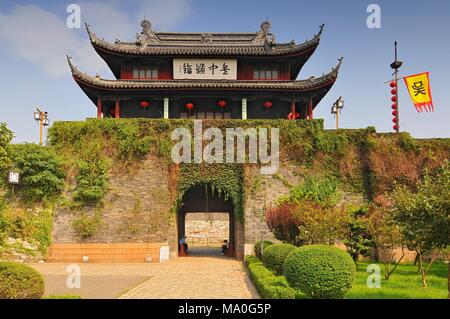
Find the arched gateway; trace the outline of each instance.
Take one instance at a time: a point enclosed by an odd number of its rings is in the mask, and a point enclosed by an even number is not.
[[[235,256],[236,250],[236,244],[240,238],[238,238],[241,234],[236,231],[236,223],[240,223],[236,219],[234,207],[232,200],[225,194],[216,190],[209,184],[205,183],[201,183],[193,186],[184,193],[180,206],[177,212],[177,228],[178,240],[186,235],[186,214],[198,214],[219,213],[228,214],[228,238],[223,238],[222,240],[227,239],[230,244],[230,249],[227,255],[230,256]],[[194,243],[194,238],[188,236],[188,243]]]

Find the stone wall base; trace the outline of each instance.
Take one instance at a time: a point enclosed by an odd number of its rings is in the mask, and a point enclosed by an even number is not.
[[[49,248],[47,262],[74,263],[83,263],[83,256],[87,256],[88,258],[87,262],[120,263],[128,263],[159,262],[161,247],[168,246],[167,243],[83,243],[70,244],[70,243],[59,244],[54,243]]]

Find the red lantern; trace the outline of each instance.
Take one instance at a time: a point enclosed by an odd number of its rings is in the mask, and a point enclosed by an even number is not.
[[[265,101],[264,104],[263,104],[266,109],[268,109],[272,107],[273,105],[274,104],[270,101]]]
[[[394,117],[392,120],[393,123],[397,123],[397,117]]]
[[[394,95],[398,94],[397,93],[397,91],[395,88],[391,90],[391,94]]]
[[[140,106],[145,109],[148,107],[149,107],[150,103],[148,101],[144,100],[143,99],[140,103]]]
[[[228,103],[224,100],[219,100],[217,103],[217,105],[221,108],[225,108],[227,104]]]
[[[396,109],[397,108],[397,104],[395,103],[393,103],[391,107],[392,109]]]
[[[188,104],[187,102],[185,106],[186,108],[186,109],[190,110],[189,111],[193,109],[194,108],[194,104],[190,102],[188,102]]]
[[[391,80],[390,85],[391,88],[395,88],[397,85],[396,81],[392,81]]]
[[[392,102],[396,102],[397,101],[397,97],[396,96],[392,96],[391,100]]]
[[[290,119],[291,120],[300,118],[300,114],[297,112],[295,112],[295,114],[291,112],[288,114],[288,119]]]
[[[392,115],[396,117],[397,116],[397,112],[395,109],[393,112],[392,110]]]
[[[399,126],[397,125],[393,125],[393,128],[396,132],[399,128]]]

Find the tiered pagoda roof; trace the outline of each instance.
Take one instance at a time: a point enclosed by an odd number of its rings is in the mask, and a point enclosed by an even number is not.
[[[343,59],[339,59],[338,65],[332,69],[329,73],[316,78],[315,76],[305,80],[283,81],[276,80],[270,81],[244,80],[149,80],[112,80],[104,79],[98,76],[90,76],[80,71],[73,64],[69,55],[68,60],[73,76],[77,82],[81,82],[89,85],[95,87],[107,89],[153,89],[157,90],[162,89],[205,89],[239,89],[250,90],[254,89],[261,90],[296,91],[301,90],[303,91],[316,90],[333,84],[337,78],[340,67]]]
[[[320,25],[320,31],[312,39],[298,45],[293,41],[286,43],[275,43],[275,41],[267,42],[266,36],[270,36],[274,39],[272,34],[266,34],[262,31],[255,33],[185,33],[157,32],[149,31],[151,35],[148,40],[143,42],[139,38],[134,42],[124,42],[117,40],[113,44],[97,37],[91,30],[87,24],[86,26],[92,45],[97,49],[113,53],[123,53],[129,55],[139,55],[158,56],[162,55],[185,56],[206,56],[211,55],[215,57],[220,56],[274,56],[299,55],[308,53],[312,54],[319,44],[324,25]]]
[[[132,92],[171,92],[180,91],[191,92],[212,91],[217,92],[224,91],[247,92],[275,92],[282,96],[287,94],[291,98],[311,98],[315,107],[331,88],[337,78],[342,60],[327,74],[302,80],[296,80],[300,70],[317,48],[325,25],[320,26],[319,32],[306,42],[298,44],[293,41],[286,43],[277,43],[275,37],[270,31],[270,23],[266,21],[261,24],[260,31],[251,33],[227,33],[155,32],[149,21],[145,20],[141,24],[142,30],[133,42],[125,42],[118,40],[112,43],[97,36],[86,23],[86,28],[92,45],[98,54],[104,59],[116,78],[112,80],[104,79],[99,76],[90,76],[78,70],[68,56],[68,62],[75,80],[92,101],[96,103],[98,96],[113,93],[135,94]],[[232,80],[184,80],[168,78],[146,79],[123,78],[123,65],[135,61],[142,63],[160,63],[170,61],[175,58],[210,58],[237,59],[241,73],[245,67],[257,63],[270,65],[276,63],[287,67],[286,77],[269,80],[253,80],[253,77],[239,76]]]

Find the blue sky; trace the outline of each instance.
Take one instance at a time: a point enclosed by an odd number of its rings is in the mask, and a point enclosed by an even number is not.
[[[356,0],[346,1],[269,1],[161,0],[101,1],[15,1],[1,0],[0,5],[0,62],[3,75],[0,79],[0,121],[6,121],[16,135],[15,142],[38,141],[38,129],[32,117],[35,107],[39,106],[50,113],[50,120],[80,120],[95,116],[95,108],[72,79],[64,57],[66,53],[73,56],[75,64],[90,74],[100,73],[101,77],[112,78],[111,72],[90,46],[85,29],[68,29],[65,25],[67,4],[74,3],[80,4],[83,21],[87,21],[98,35],[108,40],[133,40],[144,15],[153,22],[154,29],[161,31],[228,32],[254,32],[259,30],[260,23],[268,17],[278,42],[288,42],[293,39],[299,44],[317,33],[319,24],[325,23],[325,30],[319,47],[303,69],[299,78],[306,78],[329,72],[339,57],[344,56],[344,63],[337,82],[315,111],[315,117],[325,118],[325,127],[334,128],[334,119],[330,112],[331,105],[341,94],[346,102],[341,118],[342,128],[356,128],[375,126],[379,132],[392,132],[390,90],[384,82],[391,78],[390,64],[393,59],[393,40],[399,41],[399,57],[404,63],[400,74],[406,75],[429,71],[435,108],[435,113],[416,113],[402,83],[400,91],[401,130],[410,132],[414,137],[450,137],[450,90],[449,86],[450,26],[450,2],[445,0],[419,1],[415,0],[403,1]],[[381,29],[370,29],[366,26],[367,6],[373,2],[381,7]]]

